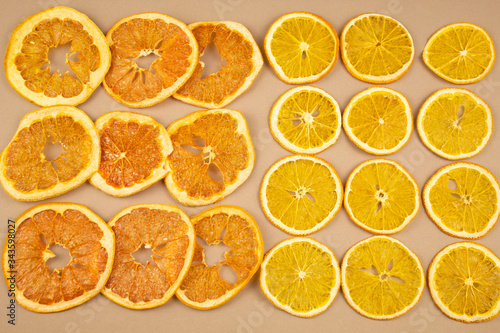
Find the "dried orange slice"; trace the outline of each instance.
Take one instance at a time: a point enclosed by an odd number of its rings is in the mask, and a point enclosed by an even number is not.
[[[164,166],[167,157],[172,151],[172,145],[165,128],[151,117],[131,112],[121,111],[116,111],[105,114],[96,120],[96,126],[100,139],[101,159],[98,171],[90,178],[90,183],[107,194],[119,197],[127,196],[139,192],[163,178],[166,173]]]
[[[8,81],[17,92],[30,101],[41,106],[66,105],[77,105],[85,101],[100,84],[110,66],[111,54],[105,37],[98,27],[85,15],[71,8],[59,6],[48,9],[33,15],[24,20],[12,33],[7,49],[5,59],[5,70]],[[66,55],[66,61],[73,73],[61,73],[56,69],[51,68],[48,56],[49,50],[66,44],[70,44],[70,53]],[[77,55],[78,60],[68,60],[73,55]]]
[[[12,140],[2,153],[0,160],[0,181],[6,192],[16,200],[27,201],[41,200],[62,194],[84,183],[95,173],[98,167],[100,154],[98,135],[93,122],[83,111],[71,106],[55,106],[36,110],[26,115],[21,121],[17,131]],[[49,161],[44,152],[45,146],[56,143],[62,145],[62,152],[59,157]]]
[[[7,237],[2,255],[2,267],[9,289],[13,288],[17,303],[32,311],[39,312],[59,312],[80,305],[98,294],[110,275],[114,256],[114,248],[115,244],[113,232],[98,216],[86,207],[78,204],[68,203],[49,203],[32,207],[19,216],[15,222],[15,230],[9,235],[15,235],[14,238]],[[71,257],[70,262],[63,268],[56,268],[51,272],[46,264],[47,260],[56,256],[48,247],[55,244],[67,249]]]
[[[201,107],[212,109],[226,106],[249,88],[259,73],[263,65],[263,59],[258,46],[249,30],[240,23],[228,21],[217,21],[213,22],[201,22],[193,23],[187,26],[193,33],[198,43],[201,57],[212,39],[221,57],[226,64],[218,71],[202,78],[203,71],[205,64],[199,61],[193,74],[186,84],[174,93],[174,97],[184,102]]]
[[[107,36],[112,55],[111,66],[103,82],[103,86],[110,96],[119,102],[130,107],[147,107],[158,103],[170,96],[185,83],[192,74],[198,60],[198,45],[193,35],[184,23],[170,16],[158,13],[142,13],[123,18],[119,21],[108,31]],[[136,59],[152,54],[159,56],[151,64],[149,68],[142,68],[137,65]]]
[[[165,303],[172,297],[188,270],[192,260],[195,247],[195,233],[188,216],[181,210],[172,206],[158,204],[130,206],[121,211],[108,223],[114,232],[116,239],[116,255],[111,274],[102,292],[110,300],[125,307],[133,309],[145,309],[159,306]],[[153,253],[150,260],[144,265],[134,260],[133,253],[142,247],[151,249]]]
[[[225,259],[214,265],[208,266],[205,261],[204,249],[197,241],[193,263],[176,293],[177,298],[190,307],[203,310],[215,308],[225,303],[239,293],[257,271],[262,261],[264,250],[261,234],[257,224],[251,215],[239,207],[233,206],[216,206],[201,213],[191,218],[196,232],[196,236],[206,241],[209,246],[221,243],[232,248],[224,254]],[[228,267],[236,273],[237,279],[235,283],[229,283],[219,275],[219,270],[223,267]]]
[[[207,111],[197,111],[172,123],[167,129],[173,145],[173,152],[168,156],[166,166],[167,174],[165,181],[167,188],[177,201],[185,205],[196,206],[211,204],[230,194],[248,178],[254,166],[255,155],[245,118],[239,111],[224,109]]]

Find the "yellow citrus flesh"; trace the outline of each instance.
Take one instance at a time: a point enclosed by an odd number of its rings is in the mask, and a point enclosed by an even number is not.
[[[414,307],[421,297],[425,284],[424,270],[417,256],[401,242],[388,236],[373,236],[356,244],[348,250],[344,257],[341,270],[342,274],[342,287],[343,293],[349,305],[359,313],[368,318],[382,320],[395,318],[402,315]]]
[[[493,129],[491,110],[487,104],[475,94],[465,89],[457,88],[446,88],[437,91],[425,101],[420,110],[417,120],[417,128],[421,139],[426,146],[432,151],[438,155],[447,159],[454,160],[468,158],[477,155],[487,144],[491,136]]]
[[[77,105],[85,101],[100,84],[109,68],[111,56],[108,45],[104,36],[97,26],[85,15],[71,8],[59,6],[48,9],[33,15],[24,20],[13,32],[10,39],[5,58],[5,68],[7,79],[14,89],[24,97],[34,103],[41,106],[66,105]],[[70,53],[66,55],[66,63],[72,70],[61,74],[57,68],[51,68],[48,56],[49,50],[63,45],[70,45]]]
[[[95,214],[86,207],[81,205],[69,203],[49,203],[33,207],[22,214],[15,221],[14,239],[7,238],[2,255],[3,272],[6,279],[13,275],[15,276],[15,296],[17,303],[32,311],[39,312],[58,312],[77,306],[98,294],[108,278],[110,274],[114,256],[114,235],[110,228]],[[55,256],[48,247],[55,244],[60,245],[68,250],[71,257],[70,262],[62,268],[56,268],[52,272],[46,264],[47,260]],[[9,286],[12,280],[6,280]],[[15,244],[15,249],[9,246]]]
[[[264,42],[264,46],[267,57],[273,69],[280,79],[285,82],[291,84],[301,84],[314,82],[319,80],[331,71],[338,58],[338,54],[339,42],[337,34],[332,26],[320,16],[311,13],[303,12],[291,12],[280,17],[271,25],[266,34]]]
[[[226,106],[249,88],[259,73],[263,65],[263,60],[258,46],[253,37],[246,27],[239,23],[229,21],[194,22],[187,27],[193,32],[200,49],[199,52],[201,57],[212,39],[222,59],[225,63],[219,71],[205,76],[203,70],[205,65],[202,61],[198,62],[193,74],[181,88],[175,92],[174,97],[184,102],[201,107],[212,109]]]
[[[470,323],[490,320],[497,316],[500,311],[500,259],[490,250],[484,246],[473,242],[459,242],[447,246],[436,255],[430,265],[428,271],[429,287],[433,301],[441,310],[447,316],[458,321]]]
[[[217,307],[227,302],[242,290],[259,268],[263,258],[264,250],[261,233],[257,224],[251,215],[239,207],[233,206],[215,206],[191,218],[197,237],[201,238],[209,245],[216,245],[221,243],[232,248],[224,253],[225,259],[214,265],[208,266],[205,260],[204,249],[197,241],[193,262],[185,278],[176,293],[177,297],[185,304],[196,309],[205,310]],[[230,283],[220,276],[219,270],[224,267],[232,269],[237,274],[237,279],[234,283]]]
[[[470,23],[456,23],[445,26],[432,35],[425,46],[423,53],[423,58],[425,63],[435,74],[448,81],[457,84],[465,84],[477,82],[486,76],[490,71],[493,65],[495,58],[495,52],[493,42],[491,38],[485,30],[478,26]]]
[[[286,92],[277,100],[272,109],[270,115],[270,123],[271,133],[282,146],[288,150],[295,153],[314,154],[321,152],[335,143],[341,131],[341,113],[340,108],[335,99],[323,90],[312,86],[302,86],[290,89]]]

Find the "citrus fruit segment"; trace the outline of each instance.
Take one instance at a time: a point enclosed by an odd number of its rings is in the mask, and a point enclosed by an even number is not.
[[[470,323],[491,320],[499,314],[500,310],[500,259],[490,250],[484,246],[473,242],[459,242],[447,246],[434,257],[428,269],[429,289],[434,302],[441,310],[447,316],[458,321]]]
[[[338,262],[333,252],[323,244],[308,237],[295,237],[283,241],[278,244],[267,253],[262,263],[260,278],[260,286],[267,298],[278,308],[298,317],[313,317],[325,311],[334,300],[340,287],[340,270]]]
[[[238,111],[226,109],[205,111],[197,111],[172,123],[167,129],[173,145],[173,152],[168,156],[166,166],[167,174],[165,181],[167,188],[174,198],[184,205],[197,206],[214,203],[231,193],[249,177],[254,165],[255,156],[246,121],[242,114]]]
[[[90,178],[98,168],[100,153],[98,136],[93,122],[83,111],[71,106],[55,106],[36,110],[26,115],[22,120],[13,138],[0,157],[0,181],[6,192],[16,200],[27,201],[41,200],[62,194],[82,184]],[[44,155],[44,148],[52,144],[60,144],[62,152],[57,158],[50,160]]]
[[[497,180],[492,173],[485,168],[476,164],[464,162],[458,162],[444,167],[434,174],[425,185],[422,195],[425,208],[429,216],[442,231],[452,236],[469,239],[475,239],[483,237],[495,226],[500,214],[500,187]]]
[[[483,150],[492,135],[493,127],[491,109],[483,100],[469,90],[458,88],[445,88],[437,91],[425,101],[420,110],[417,119],[417,127],[421,140],[431,151],[444,158],[452,160],[463,159],[474,156]]]
[[[477,82],[486,76],[490,71],[493,65],[495,58],[495,52],[492,39],[484,29],[471,23],[455,23],[446,26],[440,29],[432,35],[425,46],[423,53],[423,59],[425,63],[435,74],[448,81],[457,84],[467,84]]]
[[[97,215],[84,206],[70,203],[49,203],[35,206],[27,210],[15,220],[15,229],[11,234],[14,238],[7,237],[2,254],[2,265],[4,276],[10,289],[13,281],[15,296],[17,303],[29,310],[37,312],[59,312],[80,305],[99,293],[109,277],[113,263],[115,242],[113,232]],[[68,264],[62,268],[57,268],[51,271],[45,262],[51,258],[56,257],[49,247],[56,244],[67,249],[71,258]]]
[[[348,71],[356,78],[363,81],[378,84],[394,82],[403,76],[409,70],[414,58],[414,47],[411,35],[401,23],[394,19],[384,15],[373,13],[366,13],[356,17],[347,23],[342,32],[340,40],[340,49],[343,61]]]
[[[341,268],[343,293],[350,306],[360,314],[371,319],[384,320],[399,317],[414,307],[421,297],[425,284],[424,270],[417,255],[408,248],[402,242],[387,236],[372,236],[352,246],[346,253],[343,259]]]
[[[106,114],[98,118],[95,123],[100,138],[101,156],[99,168],[90,180],[91,184],[108,194],[119,197],[127,196],[139,192],[163,178],[166,173],[164,167],[167,156],[172,152],[172,145],[165,128],[151,117],[135,113],[123,111],[114,111]]]
[[[342,205],[343,192],[342,183],[335,169],[326,161],[316,157],[305,155],[292,155],[279,160],[269,168],[264,177],[261,185],[260,194],[261,206],[267,218],[278,228],[292,235],[306,235],[316,232],[328,224],[338,212]]]
[[[202,310],[212,309],[225,303],[241,291],[260,267],[264,252],[262,237],[258,226],[253,217],[241,208],[234,206],[215,206],[191,218],[197,236],[210,245],[216,245],[222,243],[232,248],[224,253],[225,259],[214,265],[208,266],[205,260],[204,249],[197,241],[193,261],[185,278],[176,293],[177,298],[190,307]],[[230,268],[237,276],[235,283],[230,283],[219,275],[222,268]]]
[[[85,101],[100,84],[109,68],[111,56],[109,48],[104,35],[94,23],[85,15],[71,8],[59,6],[48,9],[26,18],[12,33],[7,49],[5,59],[5,70],[8,81],[15,90],[29,101],[41,106],[66,105],[77,105]],[[48,55],[51,49],[56,48],[63,45],[70,45],[70,53],[66,55],[66,63],[71,68],[71,72],[60,73],[57,68],[51,68]]]
[[[291,12],[280,17],[271,25],[266,34],[264,42],[265,53],[271,66],[280,79],[285,82],[291,84],[298,84],[311,83],[319,80],[329,73],[335,64],[338,58],[339,40],[336,32],[332,26],[320,16],[311,13],[303,12]]]
[[[150,106],[158,103],[170,96],[185,83],[193,73],[198,59],[198,45],[193,35],[184,23],[170,16],[158,13],[142,13],[126,17],[114,24],[107,34],[107,38],[112,54],[111,66],[104,79],[103,86],[110,96],[119,102],[127,106],[136,108]],[[135,62],[139,58],[151,55],[158,56],[148,68],[142,68]]]
[[[213,22],[202,22],[192,23],[187,26],[194,35],[199,46],[200,58],[204,53],[205,49],[209,46],[212,40],[218,51],[224,64],[219,71],[206,75],[202,72],[205,66],[203,61],[198,61],[193,74],[189,79],[173,96],[177,99],[190,104],[209,109],[221,108],[227,105],[249,88],[259,73],[263,65],[263,60],[258,46],[249,30],[240,23],[228,21],[215,21]]]
[[[337,140],[341,130],[341,113],[339,105],[335,99],[322,89],[310,86],[302,86],[293,88],[284,93],[275,103],[270,114],[270,124],[271,132],[275,139],[286,149],[295,153],[316,154],[324,150],[334,144]]]
[[[343,126],[346,133],[351,140],[361,149],[371,154],[380,155],[392,154],[402,148],[409,141],[413,127],[413,118],[411,108],[409,103],[405,96],[393,89],[381,87],[371,87],[357,94],[349,103],[344,111]]]
[[[386,159],[373,159],[362,163],[352,171],[346,182],[344,204],[346,211],[353,222],[360,227],[375,234],[393,234],[405,228],[417,214],[420,206],[420,194],[417,183],[413,178],[401,165],[394,161]]]
[[[195,233],[188,216],[181,210],[173,206],[159,204],[143,205],[128,206],[112,218],[108,224],[115,233],[116,241],[116,255],[111,273],[107,282],[102,290],[102,294],[115,303],[131,309],[144,309],[156,307],[165,303],[173,296],[187,272],[193,257],[195,246]],[[133,253],[142,248],[151,249],[152,253],[151,258],[145,265],[135,260]]]

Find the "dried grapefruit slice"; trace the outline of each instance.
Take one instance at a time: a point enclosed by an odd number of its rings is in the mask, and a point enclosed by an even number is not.
[[[131,112],[121,111],[114,111],[99,117],[96,121],[96,126],[100,139],[101,159],[98,171],[90,178],[90,183],[107,194],[119,197],[127,196],[139,192],[163,178],[166,173],[164,166],[166,158],[172,151],[172,145],[165,128],[151,117]]]
[[[16,200],[27,201],[41,200],[62,194],[80,185],[89,179],[98,168],[100,152],[98,135],[93,122],[83,111],[71,106],[55,106],[37,110],[28,114],[22,119],[13,139],[4,150],[0,158],[0,181],[6,192]],[[45,146],[56,143],[61,145],[63,150],[59,157],[49,161],[44,152]]]
[[[110,66],[111,54],[105,37],[98,27],[85,15],[71,8],[59,6],[48,9],[33,15],[24,20],[12,33],[7,49],[5,59],[5,70],[8,81],[17,92],[30,101],[41,106],[66,105],[77,105],[85,101],[100,84]],[[48,57],[49,50],[66,44],[70,44],[70,53],[66,55],[66,61],[73,73],[61,73],[56,69],[51,69]],[[76,54],[78,59],[70,60],[71,56]]]
[[[224,254],[225,260],[220,261],[217,265],[208,266],[205,261],[204,249],[197,241],[193,263],[176,293],[177,298],[190,307],[203,310],[215,308],[225,303],[235,296],[249,281],[259,268],[263,257],[264,251],[262,237],[257,224],[251,215],[239,207],[233,206],[216,206],[201,213],[191,218],[197,236],[206,241],[207,245],[214,245],[220,242],[232,248]],[[236,283],[230,283],[220,277],[219,271],[223,266],[229,266],[237,275]]]
[[[15,298],[18,303],[29,310],[37,312],[58,312],[77,306],[98,294],[110,275],[114,256],[114,235],[110,228],[94,213],[85,206],[71,203],[49,203],[32,207],[19,216],[15,222],[14,238],[7,238],[2,255],[2,268],[6,279],[14,275],[15,285]],[[53,243],[62,246],[68,250],[71,257],[70,261],[63,269],[57,268],[51,272],[45,262],[56,255],[48,249]],[[8,286],[12,283],[7,280]]]
[[[190,206],[198,206],[214,203],[231,193],[247,179],[253,169],[255,157],[254,151],[245,118],[239,111],[224,109],[205,111],[197,111],[172,123],[167,129],[173,144],[173,152],[168,156],[166,165],[167,175],[165,179],[166,186],[170,192],[180,203]]]
[[[119,212],[109,223],[116,236],[116,255],[111,274],[102,292],[107,298],[118,304],[131,309],[145,309],[159,306],[165,303],[172,297],[188,270],[192,260],[195,247],[195,233],[188,216],[181,210],[173,206],[157,204],[131,206]],[[150,260],[144,265],[134,260],[133,253],[142,247],[151,249],[153,253]]]
[[[170,16],[158,13],[142,13],[123,18],[119,21],[108,31],[107,36],[112,55],[111,66],[103,82],[103,86],[110,96],[119,102],[130,107],[147,107],[158,103],[170,96],[185,83],[192,74],[198,60],[198,45],[193,35],[184,23]],[[135,59],[155,54],[158,58],[153,61],[149,68],[142,68],[137,65]]]
[[[193,33],[200,47],[200,57],[212,39],[221,57],[226,63],[219,71],[202,78],[202,74],[205,64],[200,60],[190,79],[174,94],[175,98],[190,104],[211,109],[224,107],[248,89],[259,73],[263,65],[263,59],[258,46],[248,29],[240,23],[228,21],[216,21],[212,22],[201,22],[193,23],[187,26]]]

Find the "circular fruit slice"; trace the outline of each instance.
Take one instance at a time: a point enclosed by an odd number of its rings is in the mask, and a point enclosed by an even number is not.
[[[394,19],[384,15],[373,13],[368,13],[357,16],[347,23],[342,32],[340,42],[340,49],[343,62],[350,73],[356,78],[363,81],[377,84],[390,83],[395,81],[402,77],[409,69],[414,59],[414,47],[411,35],[401,23]]]
[[[111,56],[109,48],[104,35],[94,23],[85,15],[71,8],[59,6],[48,9],[33,15],[24,20],[12,33],[7,49],[5,59],[5,69],[7,78],[12,87],[20,94],[28,100],[40,106],[67,105],[77,105],[85,101],[101,83],[110,66]],[[66,63],[71,68],[71,72],[60,73],[58,69],[51,68],[48,53],[53,49],[63,45],[70,45],[70,53],[66,55]]]
[[[280,144],[286,149],[295,153],[316,154],[324,150],[334,144],[338,138],[341,130],[341,113],[339,105],[335,99],[322,89],[310,86],[299,86],[291,89],[284,93],[275,103],[270,114],[270,123],[271,133]]]
[[[485,30],[478,26],[471,23],[455,23],[443,27],[432,35],[425,46],[423,53],[423,59],[425,63],[435,74],[448,81],[457,84],[467,84],[477,82],[486,76],[490,71],[495,60],[495,52],[493,42],[491,38]]]
[[[131,309],[144,309],[156,307],[165,303],[173,296],[187,272],[193,257],[195,246],[195,233],[188,216],[181,210],[173,206],[159,204],[143,205],[128,206],[112,218],[108,224],[115,233],[116,241],[116,255],[111,273],[108,280],[102,290],[102,294],[115,303]],[[151,259],[144,265],[134,259],[134,252],[142,248],[151,249]]]
[[[326,161],[316,157],[305,155],[292,155],[279,160],[269,168],[262,181],[260,193],[261,206],[267,218],[278,228],[292,235],[308,235],[321,229],[333,219],[340,209],[342,205],[343,192],[342,183],[335,169]]]
[[[434,257],[428,269],[429,289],[434,302],[445,315],[458,321],[470,323],[491,320],[499,314],[500,310],[500,259],[490,250],[484,246],[473,242],[459,242],[447,246]]]
[[[313,317],[325,311],[335,299],[340,286],[340,270],[338,262],[333,252],[323,244],[308,237],[295,237],[283,241],[278,244],[267,253],[261,266],[260,283],[261,288],[268,299],[278,308],[298,317]]]
[[[378,87],[371,87],[357,94],[349,103],[344,111],[343,126],[345,131],[348,136],[358,147],[367,152],[372,154],[379,155],[391,154],[402,148],[408,141],[411,135],[413,127],[413,118],[411,108],[408,101],[404,95],[390,88]]]
[[[311,83],[319,80],[329,73],[335,64],[338,58],[339,40],[336,32],[332,26],[320,16],[311,13],[303,12],[291,12],[280,17],[271,25],[266,34],[264,42],[265,53],[271,66],[280,79],[286,83],[293,84],[298,84]]]
[[[26,115],[22,120],[12,140],[2,153],[0,159],[0,181],[6,192],[16,200],[27,201],[41,200],[62,194],[82,184],[90,178],[98,168],[100,153],[98,136],[93,122],[83,111],[71,106],[56,106],[36,110]],[[59,145],[62,149],[62,153],[56,158],[52,160],[45,156],[44,149],[54,144]]]
[[[135,113],[123,111],[108,112],[96,120],[96,126],[100,139],[101,159],[98,171],[90,178],[90,183],[107,194],[119,197],[127,196],[138,192],[148,187],[163,178],[166,173],[164,166],[167,157],[172,151],[172,145],[165,128],[151,117]]]
[[[107,39],[110,46],[112,55],[111,66],[103,82],[103,86],[110,96],[124,105],[135,108],[146,107],[159,103],[171,95],[184,84],[193,73],[198,59],[198,45],[193,35],[184,23],[170,16],[158,13],[142,13],[123,18],[115,24],[107,33]],[[149,68],[141,68],[136,62],[137,58],[155,55],[156,59],[151,64]]]
[[[393,234],[405,228],[416,215],[420,206],[420,194],[417,183],[413,178],[401,165],[394,161],[386,159],[373,159],[364,162],[353,170],[346,183],[344,205],[347,212],[352,221],[360,227],[375,234]]]
[[[255,157],[254,151],[245,118],[239,111],[224,109],[195,112],[172,123],[167,129],[173,145],[173,152],[168,156],[166,166],[167,174],[165,181],[167,188],[174,198],[184,205],[193,206],[207,205],[216,202],[231,193],[247,179],[253,169]]]
[[[113,233],[104,221],[86,207],[78,204],[68,203],[49,203],[32,207],[19,216],[15,221],[15,229],[11,229],[9,224],[9,233],[4,246],[2,257],[3,273],[9,288],[13,289],[17,303],[32,311],[39,312],[59,312],[80,305],[98,294],[108,278],[113,264],[115,242]],[[52,272],[45,263],[51,258],[55,257],[54,253],[48,248],[55,244],[64,247],[69,251],[71,259],[67,265],[62,268],[56,268]]]
[[[250,280],[259,268],[263,258],[264,250],[262,238],[259,228],[253,217],[241,208],[234,206],[215,206],[191,218],[197,237],[201,238],[209,245],[216,245],[222,243],[232,248],[224,253],[224,259],[217,264],[210,266],[206,265],[204,249],[197,241],[193,262],[185,278],[176,293],[177,298],[190,307],[202,310],[212,309],[225,303],[235,296]],[[237,276],[236,282],[230,283],[220,276],[219,271],[225,268],[233,269]]]
[[[216,21],[212,22],[199,22],[188,25],[195,37],[200,49],[200,58],[212,39],[224,63],[220,70],[207,76],[202,73],[205,65],[201,59],[197,64],[193,74],[189,79],[173,96],[177,99],[190,104],[209,109],[221,108],[227,105],[249,88],[259,73],[263,65],[263,60],[258,46],[253,37],[246,27],[239,23],[227,21]]]
[[[421,140],[431,151],[444,158],[452,160],[463,159],[475,156],[484,149],[492,134],[493,129],[491,109],[483,100],[469,90],[458,88],[445,88],[437,91],[425,101],[420,110],[417,119],[417,127]]]
[[[391,319],[401,316],[415,306],[422,294],[425,284],[424,270],[417,255],[398,240],[387,236],[373,236],[357,243],[348,250],[344,257],[341,268],[342,278],[342,288],[344,296],[351,307],[363,316],[373,319],[382,320]]]
[[[452,236],[469,239],[476,239],[485,236],[495,225],[500,215],[500,187],[497,180],[492,173],[483,167],[472,163],[458,162],[442,168],[431,177],[425,186],[422,193],[424,205],[428,215],[442,231]]]

